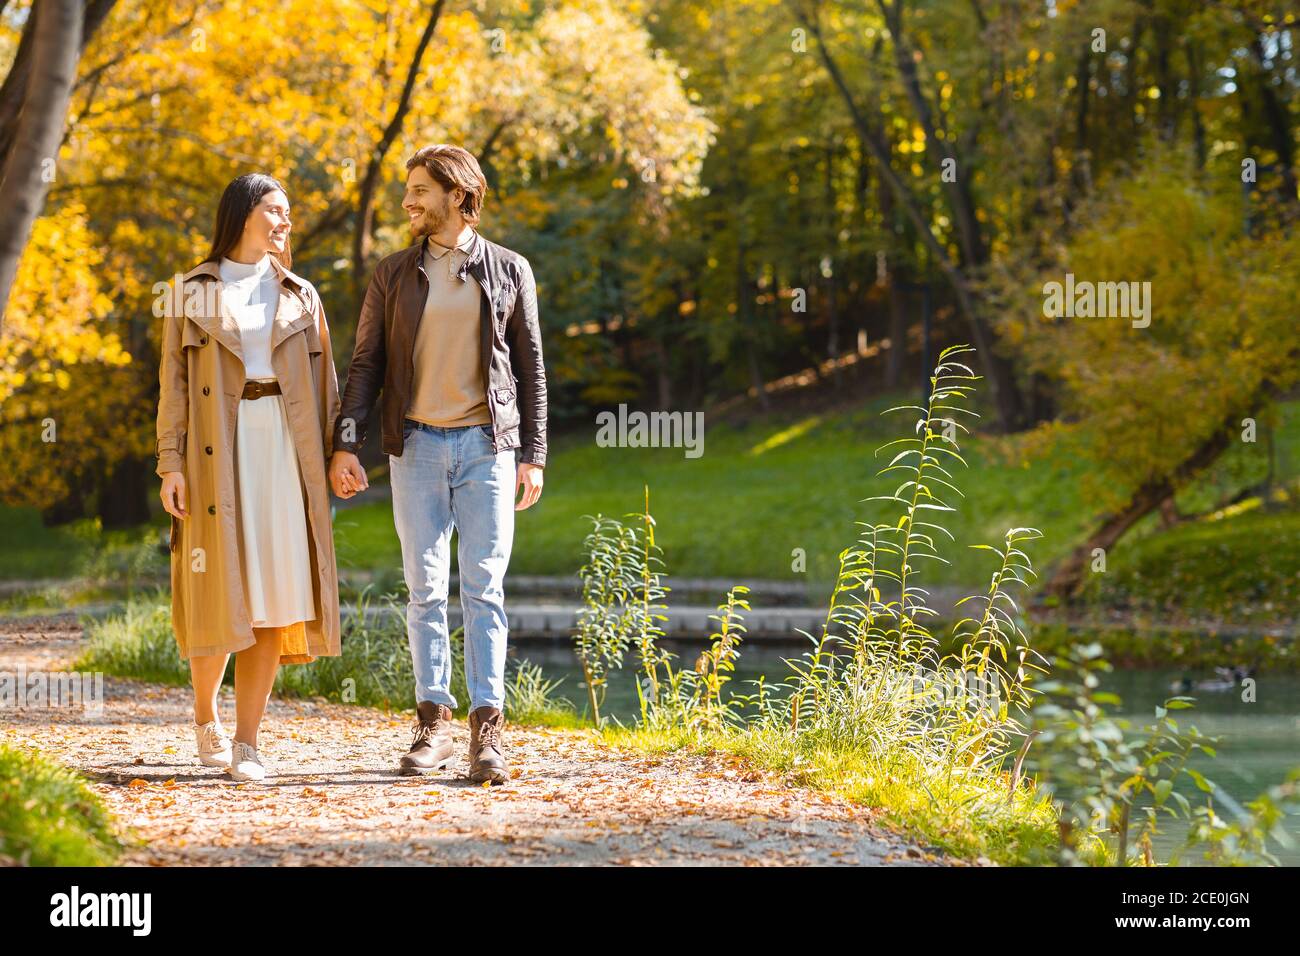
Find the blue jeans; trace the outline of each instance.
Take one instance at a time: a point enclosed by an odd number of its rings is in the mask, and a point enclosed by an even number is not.
[[[458,706],[451,692],[451,655],[447,615],[452,527],[457,531],[461,598],[464,621],[464,663],[471,710],[488,705],[504,711],[504,676],[508,631],[504,602],[504,580],[512,548],[518,448],[492,452],[491,424],[446,428],[426,425],[407,419],[402,456],[389,456],[394,519],[402,550],[405,581],[408,589],[407,630],[415,677],[417,700]]]

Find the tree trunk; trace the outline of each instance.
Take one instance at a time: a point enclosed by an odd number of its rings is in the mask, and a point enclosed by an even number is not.
[[[49,184],[46,173],[56,159],[80,52],[83,18],[81,4],[75,0],[42,0],[31,13],[36,19],[32,44],[31,82],[20,115],[12,149],[6,159],[0,182],[0,210],[4,210],[4,224],[0,231],[0,324],[3,318],[19,261],[33,224],[42,209]]]
[[[840,353],[839,334],[839,317],[837,307],[837,276],[836,272],[837,258],[832,251],[830,255],[831,263],[831,275],[825,278],[824,284],[826,301],[825,306],[827,325],[827,358],[836,359]],[[830,233],[827,239],[827,250],[834,250],[838,241],[838,218],[835,213],[837,202],[834,184],[834,171],[835,145],[833,139],[827,145],[826,151],[825,180],[825,201]],[[835,375],[835,367],[830,374]]]
[[[927,153],[941,170],[945,161],[951,164],[954,174],[950,177],[941,177],[941,184],[956,226],[964,263],[969,267],[977,267],[985,263],[988,253],[976,212],[976,205],[969,184],[970,177],[952,141],[947,136],[941,136],[928,100],[921,88],[916,66],[915,52],[905,39],[902,18],[902,0],[890,4],[882,0],[877,0],[877,5],[890,30],[896,65],[907,97],[925,134]]]
[[[1290,117],[1286,106],[1278,97],[1271,83],[1273,72],[1265,67],[1265,53],[1257,36],[1251,46],[1257,69],[1257,88],[1263,108],[1263,117],[1269,131],[1271,146],[1278,156],[1284,199],[1288,206],[1295,206],[1299,201],[1294,164],[1294,143],[1292,138]]]
[[[755,389],[759,406],[766,412],[770,407],[770,401],[765,389],[757,347],[753,317],[753,285],[747,273],[747,250],[743,237],[738,233],[737,238],[735,288],[737,303],[737,317],[739,321],[751,387]]]
[[[18,121],[26,96],[31,73],[32,57],[38,3],[34,3],[23,32],[13,61],[0,88],[0,169],[4,165],[13,146]],[[115,0],[92,0],[86,5],[83,15],[79,50],[83,51],[114,5]]]
[[[1059,564],[1046,586],[1046,593],[1064,600],[1074,597],[1081,589],[1086,571],[1096,549],[1109,551],[1133,525],[1173,496],[1178,487],[1210,465],[1228,448],[1235,423],[1241,421],[1242,415],[1236,414],[1227,417],[1201,445],[1171,473],[1138,489],[1123,508],[1109,517],[1078,547]]]
[[[119,529],[132,528],[148,521],[150,517],[147,493],[153,473],[153,459],[127,458],[119,461],[99,490],[97,509],[104,529]]]
[[[890,388],[898,387],[902,382],[906,363],[908,324],[905,298],[899,283],[901,275],[900,267],[896,264],[890,271],[888,289],[890,347],[887,358],[886,381]]]
[[[86,516],[86,511],[84,498],[80,485],[73,485],[64,497],[41,511],[42,524],[47,527],[53,527],[69,523]]]
[[[1023,398],[1009,361],[996,354],[992,329],[977,307],[967,278],[936,237],[931,226],[916,200],[891,165],[892,157],[880,130],[873,127],[853,96],[838,64],[831,55],[816,19],[807,17],[798,4],[792,4],[795,15],[816,39],[820,57],[848,110],[860,138],[873,154],[881,179],[887,183],[954,292],[959,310],[968,323],[972,341],[990,385],[1003,429],[1011,432],[1023,422]]]

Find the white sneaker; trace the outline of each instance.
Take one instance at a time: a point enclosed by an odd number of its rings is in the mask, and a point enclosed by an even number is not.
[[[199,759],[204,766],[227,768],[231,765],[231,740],[217,718],[205,724],[194,726]]]
[[[261,781],[265,779],[266,771],[260,762],[255,748],[249,744],[235,740],[233,744],[231,763],[228,769],[229,775],[238,782]]]

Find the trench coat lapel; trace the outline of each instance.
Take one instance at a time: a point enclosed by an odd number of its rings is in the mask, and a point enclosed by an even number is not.
[[[307,284],[272,256],[271,263],[273,268],[280,280],[279,293],[271,339],[271,349],[273,353],[277,346],[291,335],[313,323],[315,318],[308,310],[303,294]]]
[[[213,262],[203,262],[184,276],[187,298],[191,293],[190,283],[202,276],[211,276],[213,280],[211,291],[211,309],[206,294],[202,296],[203,309],[185,309],[186,317],[197,324],[212,337],[223,345],[243,362],[242,342],[239,328],[235,318],[227,312],[222,303],[222,287],[218,265]],[[208,292],[206,283],[202,283],[204,293]]]
[[[289,336],[311,324],[313,319],[301,296],[306,283],[272,256],[271,265],[279,280],[279,289],[273,325],[271,344],[272,351]],[[243,363],[242,339],[237,320],[224,308],[222,300],[222,286],[218,264],[214,262],[204,262],[183,277],[187,283],[199,276],[211,276],[215,281],[212,301],[214,308],[198,310],[200,314],[190,316],[197,324],[234,354]]]
[[[300,297],[282,286],[280,290],[271,341],[272,353],[279,344],[291,335],[313,323],[313,316],[306,311]]]

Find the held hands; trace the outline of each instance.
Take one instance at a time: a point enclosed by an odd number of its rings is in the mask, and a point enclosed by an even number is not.
[[[355,454],[344,451],[335,451],[331,458],[328,475],[333,494],[342,499],[348,499],[369,486],[365,471]],[[520,511],[532,506],[539,499],[543,485],[543,467],[521,462],[517,467],[516,494],[522,487],[523,493],[514,509]]]
[[[180,519],[188,518],[186,485],[183,472],[165,472],[162,477],[162,484],[160,494],[164,509],[171,515]]]
[[[368,481],[365,471],[356,455],[346,451],[335,451],[331,457],[328,474],[330,484],[336,498],[347,499],[368,488]]]

